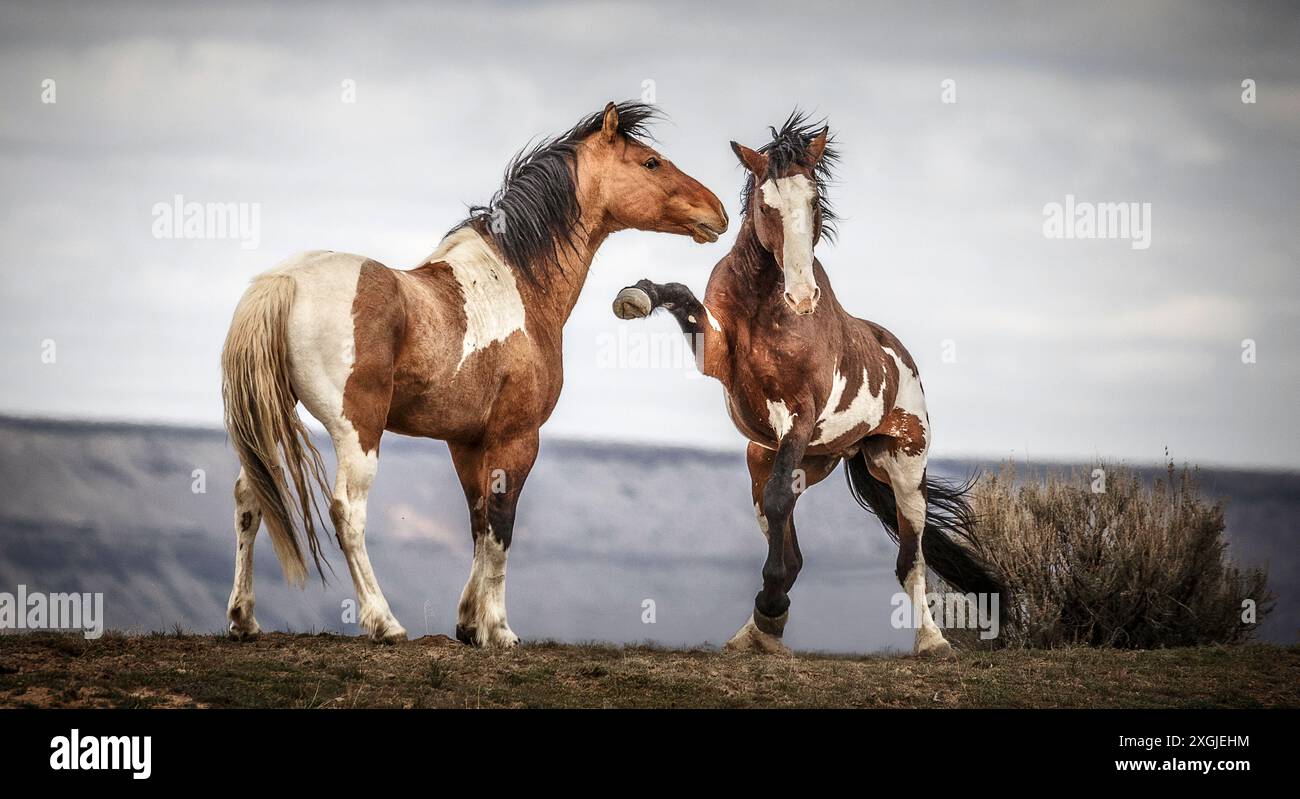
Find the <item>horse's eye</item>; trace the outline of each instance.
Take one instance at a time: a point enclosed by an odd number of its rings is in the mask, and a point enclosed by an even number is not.
[[[657,169],[660,165],[660,161],[654,157],[650,157],[644,162],[643,166],[649,170],[653,170]]]

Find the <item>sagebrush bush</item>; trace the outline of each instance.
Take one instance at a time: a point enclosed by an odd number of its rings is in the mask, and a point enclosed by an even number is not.
[[[1003,575],[1013,598],[995,646],[1055,647],[1069,645],[1146,648],[1240,642],[1250,637],[1274,603],[1263,569],[1241,570],[1226,557],[1223,505],[1202,495],[1194,472],[1169,465],[1165,476],[1149,484],[1128,467],[1104,465],[1104,492],[1094,492],[1092,473],[1047,473],[1042,480],[1018,481],[1014,467],[1007,463],[998,474],[982,476],[973,488],[972,505],[978,519],[976,550]],[[1243,622],[1243,601],[1255,600],[1256,625]],[[971,645],[986,645],[968,631],[952,631],[958,641]]]

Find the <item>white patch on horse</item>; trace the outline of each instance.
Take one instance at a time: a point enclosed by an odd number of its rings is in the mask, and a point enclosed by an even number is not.
[[[891,348],[886,347],[882,349],[894,359],[899,376],[899,384],[893,406],[915,416],[921,421],[923,434],[928,442],[928,434],[929,422],[922,386],[918,376]]]
[[[464,226],[448,235],[426,262],[446,262],[451,268],[462,294],[466,324],[458,369],[470,355],[487,347],[495,341],[504,341],[515,332],[526,332],[524,305],[517,286],[513,270],[499,258],[477,231]]]
[[[774,402],[768,399],[767,404],[769,415],[769,422],[778,439],[784,438],[791,428],[796,414],[790,411],[783,400]]]
[[[811,441],[813,445],[831,443],[860,425],[866,424],[868,430],[875,428],[884,416],[884,380],[881,385],[879,395],[873,395],[870,390],[869,374],[864,367],[861,386],[844,411],[835,411],[842,403],[848,380],[836,367],[833,373],[832,388],[823,411],[818,420],[819,434]]]
[[[755,503],[755,511],[759,529],[766,539],[769,537],[769,523],[765,515],[763,514],[761,506],[759,503]]]
[[[310,413],[329,429],[336,419],[346,422],[343,416],[343,392],[355,358],[355,331],[352,310],[361,268],[368,259],[363,256],[325,251],[313,251],[291,258],[274,267],[272,271],[289,273],[295,281],[295,297],[288,321],[287,341],[292,385],[300,400]]]
[[[794,175],[787,177],[767,180],[761,187],[763,202],[780,213],[783,229],[782,265],[785,275],[786,291],[792,293],[801,285],[807,287],[810,293],[815,287],[813,272],[813,255],[814,211],[812,206],[815,196],[814,184],[805,175]]]
[[[722,327],[718,321],[707,307],[705,307],[706,315],[710,326],[717,332],[722,332]]]

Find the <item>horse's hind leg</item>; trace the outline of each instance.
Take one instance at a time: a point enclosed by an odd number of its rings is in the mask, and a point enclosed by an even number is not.
[[[242,639],[260,634],[260,628],[253,614],[255,600],[253,584],[253,556],[254,544],[261,522],[262,514],[241,467],[234,490],[235,506],[234,517],[237,541],[234,582],[228,603],[229,633],[233,637]]]
[[[363,448],[357,430],[331,430],[338,460],[336,483],[330,510],[338,541],[347,561],[359,602],[358,622],[372,639],[390,642],[406,639],[406,631],[395,618],[384,595],[371,565],[365,542],[365,531],[368,497],[378,466],[378,431],[369,431],[374,437],[373,449]]]
[[[896,574],[920,619],[916,634],[914,652],[919,655],[946,657],[952,653],[951,647],[934,621],[926,597],[926,565],[922,549],[922,543],[927,515],[927,500],[925,486],[926,460],[924,454],[911,457],[888,451],[869,454],[869,469],[873,477],[889,484],[895,499],[899,548],[896,564]]]

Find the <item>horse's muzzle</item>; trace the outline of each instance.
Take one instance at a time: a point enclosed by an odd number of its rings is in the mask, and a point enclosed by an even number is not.
[[[788,291],[784,293],[784,299],[791,309],[798,315],[803,316],[812,314],[815,310],[820,298],[820,288],[814,286],[811,292],[798,292],[799,296]]]

